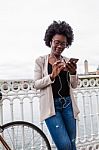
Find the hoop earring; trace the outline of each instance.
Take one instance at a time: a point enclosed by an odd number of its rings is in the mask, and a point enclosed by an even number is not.
[[[50,40],[50,48],[52,46],[52,42]]]

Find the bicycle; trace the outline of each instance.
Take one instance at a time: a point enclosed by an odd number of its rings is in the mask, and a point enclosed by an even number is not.
[[[10,122],[6,124],[5,124],[2,126],[0,126],[0,143],[1,141],[0,147],[1,145],[0,150],[51,150],[51,147],[49,142],[48,139],[45,134],[40,128],[33,124],[28,122],[22,121],[13,121],[15,122]]]
[[[38,127],[35,125],[29,122],[23,121],[13,121],[15,122],[10,122],[5,124],[1,126],[0,127],[0,143],[1,141],[0,147],[1,145],[0,150],[51,150],[51,147],[48,139],[44,132]],[[0,101],[2,98],[2,94],[0,91]]]

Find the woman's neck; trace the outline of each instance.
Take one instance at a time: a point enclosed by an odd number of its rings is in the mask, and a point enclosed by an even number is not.
[[[57,60],[61,60],[62,56],[60,55],[61,56],[57,56],[52,53],[50,53],[50,57],[52,57],[56,59]]]

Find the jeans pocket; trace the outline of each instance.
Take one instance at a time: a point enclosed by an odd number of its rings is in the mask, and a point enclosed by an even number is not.
[[[58,99],[54,101],[55,110],[58,110],[62,108],[62,107],[61,103]]]

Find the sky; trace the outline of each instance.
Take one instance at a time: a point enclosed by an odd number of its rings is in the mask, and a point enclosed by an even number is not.
[[[78,73],[84,73],[84,60],[88,60],[89,67],[89,71],[95,71],[99,64],[99,41],[98,43],[99,37],[99,0],[0,0],[0,79],[33,79],[33,67],[35,59],[40,55],[44,55],[50,53],[50,48],[46,47],[43,39],[44,39],[45,32],[47,28],[54,20],[59,21],[57,20],[65,21],[70,24],[73,29],[74,35],[74,41],[69,49],[65,49],[63,53],[66,57],[74,57],[79,58],[79,62],[77,64],[78,70],[77,68]]]

